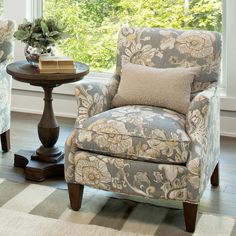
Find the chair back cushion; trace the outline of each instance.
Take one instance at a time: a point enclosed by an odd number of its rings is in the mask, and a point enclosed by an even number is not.
[[[190,67],[201,67],[201,72],[199,77],[194,82],[192,88],[192,92],[198,92],[204,90],[210,83],[218,80],[220,75],[221,53],[221,36],[219,33],[215,32],[196,30],[180,30],[170,29],[148,28],[143,29],[137,28],[123,27],[120,32],[118,39],[117,64],[117,74],[120,74],[123,65],[130,62],[134,64],[146,65],[147,66],[161,68]]]

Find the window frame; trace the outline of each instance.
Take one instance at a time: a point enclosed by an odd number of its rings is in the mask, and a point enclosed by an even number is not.
[[[31,17],[32,19],[41,17],[43,14],[43,0],[31,0]]]
[[[236,68],[235,64],[236,50],[235,37],[236,39],[236,30],[233,23],[236,21],[236,13],[235,15],[236,1],[234,0],[223,0],[223,55],[222,53],[223,59],[223,71],[224,81],[223,86],[224,84],[224,93],[221,94],[221,110],[230,111],[236,111]]]

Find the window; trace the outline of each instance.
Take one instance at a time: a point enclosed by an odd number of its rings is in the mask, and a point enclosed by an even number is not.
[[[59,49],[63,54],[72,56],[75,59],[90,64],[91,70],[102,71],[113,71],[115,64],[115,58],[117,34],[121,26],[130,24],[134,26],[149,27],[176,28],[184,29],[195,28],[218,31],[222,31],[222,0],[131,0],[63,0],[44,0],[44,7],[43,11],[45,16],[55,18],[65,26],[71,37],[67,39],[59,45]]]
[[[5,0],[0,0],[0,16],[3,16],[3,1]]]

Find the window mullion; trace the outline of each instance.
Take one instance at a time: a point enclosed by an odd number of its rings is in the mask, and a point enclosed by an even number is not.
[[[43,0],[30,0],[30,7],[31,17],[29,18],[33,19],[42,17],[43,13]]]

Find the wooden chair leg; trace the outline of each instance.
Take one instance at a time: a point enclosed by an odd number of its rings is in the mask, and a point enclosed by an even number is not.
[[[82,202],[83,193],[84,185],[83,185],[76,183],[68,183],[67,182],[69,195],[71,207],[74,211],[78,211],[80,209]]]
[[[183,206],[185,222],[186,230],[188,232],[194,233],[196,224],[197,214],[198,204],[194,204],[186,202],[183,202]]]
[[[219,164],[218,162],[211,177],[211,185],[216,187],[219,186]]]
[[[4,152],[8,152],[10,149],[10,129],[0,135],[1,137],[1,143],[2,149]]]

